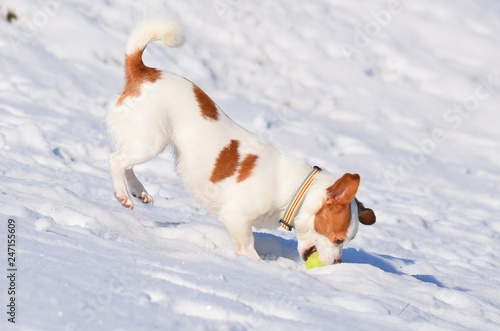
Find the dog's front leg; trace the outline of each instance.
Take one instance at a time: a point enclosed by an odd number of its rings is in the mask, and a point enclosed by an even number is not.
[[[256,261],[261,261],[260,257],[256,251],[254,245],[254,237],[252,232],[252,228],[251,224],[240,216],[234,216],[230,218],[220,216],[230,236],[235,248],[237,254],[248,257]]]
[[[133,171],[133,167],[125,170],[125,176],[128,187],[132,195],[133,196],[139,199],[144,203],[154,204],[154,200],[148,193],[145,189],[141,182],[138,180]]]

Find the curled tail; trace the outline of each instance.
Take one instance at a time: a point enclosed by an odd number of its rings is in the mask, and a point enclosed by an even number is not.
[[[138,51],[142,52],[149,43],[156,40],[161,40],[169,47],[180,47],[184,41],[184,34],[182,26],[176,14],[162,14],[164,15],[148,16],[142,18],[136,25],[129,38],[126,49],[126,54],[132,54]]]
[[[146,82],[153,83],[160,78],[160,71],[156,69],[148,67],[142,62],[142,55],[147,45],[151,42],[157,40],[161,40],[169,47],[176,47],[181,46],[184,40],[184,34],[182,26],[177,16],[173,14],[166,14],[162,15],[147,16],[143,18],[137,23],[130,36],[126,47],[125,66],[125,84],[120,96],[116,101],[116,105],[121,105],[126,98],[139,96],[141,93],[141,85]]]

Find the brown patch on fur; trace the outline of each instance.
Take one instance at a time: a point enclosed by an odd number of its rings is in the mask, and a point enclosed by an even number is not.
[[[215,183],[232,176],[236,171],[238,166],[239,160],[239,151],[238,153],[239,142],[236,140],[231,140],[230,143],[221,150],[215,162],[210,179],[211,182]]]
[[[218,118],[218,112],[217,107],[211,98],[202,90],[197,86],[193,84],[193,91],[195,95],[197,101],[200,108],[201,113],[204,118],[210,120],[217,120]]]
[[[371,225],[375,223],[376,221],[376,217],[372,209],[371,209],[364,207],[363,203],[359,201],[355,198],[355,201],[357,205],[358,211],[358,218],[360,222],[361,223],[365,225]]]
[[[131,54],[127,54],[125,60],[125,84],[121,94],[116,103],[119,107],[127,97],[138,97],[140,94],[140,87],[145,82],[153,83],[160,78],[161,72],[157,69],[145,66],[142,60],[142,56],[143,50],[138,50]]]
[[[324,236],[334,243],[345,241],[350,223],[351,215],[349,204],[354,197],[359,186],[360,178],[358,174],[345,174],[340,178],[331,186],[326,189],[326,199],[324,199],[321,208],[315,213],[314,227],[315,231]]]
[[[251,154],[247,154],[243,160],[240,164],[240,166],[237,178],[236,177],[236,182],[239,183],[243,181],[248,178],[251,174],[251,173],[255,166],[256,161],[258,157],[257,155]]]
[[[335,243],[339,240],[342,241],[346,239],[347,233],[350,223],[351,213],[348,205],[329,204],[326,200],[324,200],[320,209],[315,213],[314,228],[316,232],[328,238],[331,242]]]
[[[360,180],[360,176],[357,174],[352,174],[346,173],[340,178],[331,186],[326,189],[327,193],[327,200],[331,203],[348,204],[351,202],[355,195],[359,186]]]

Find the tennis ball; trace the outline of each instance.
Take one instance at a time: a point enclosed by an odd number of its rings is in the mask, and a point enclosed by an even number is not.
[[[308,258],[305,263],[305,266],[307,270],[318,267],[324,266],[324,265],[319,258],[317,250],[316,252],[313,252]]]

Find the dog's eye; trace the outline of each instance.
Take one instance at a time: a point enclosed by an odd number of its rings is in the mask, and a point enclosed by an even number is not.
[[[335,239],[334,242],[336,245],[340,245],[344,243],[344,240],[339,239]]]

